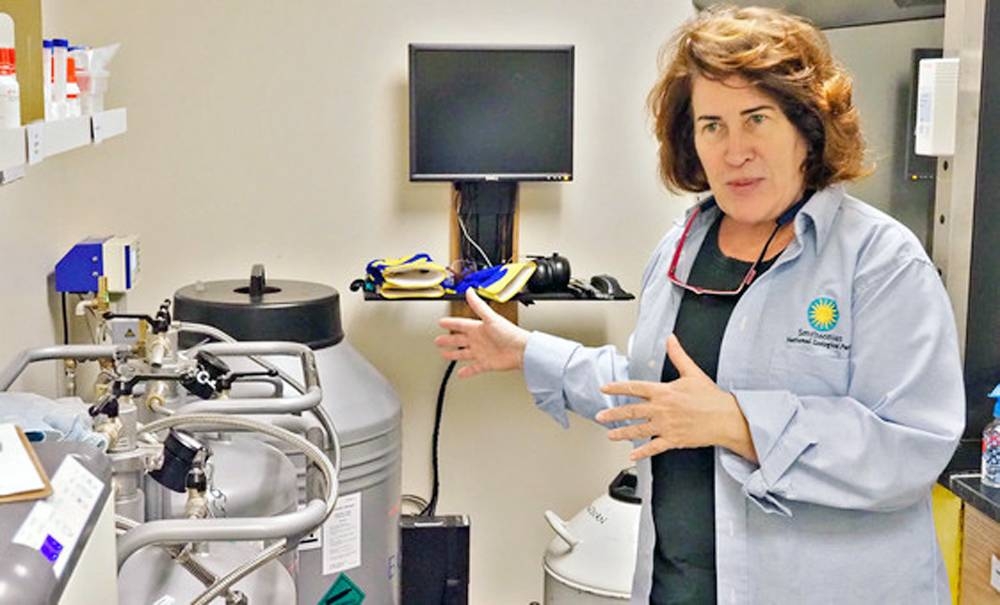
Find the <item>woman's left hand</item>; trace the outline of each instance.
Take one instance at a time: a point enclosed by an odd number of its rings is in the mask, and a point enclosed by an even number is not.
[[[649,442],[633,450],[629,459],[636,460],[658,454],[669,449],[722,446],[753,462],[757,462],[757,456],[747,423],[734,396],[718,387],[685,352],[675,335],[671,335],[666,342],[667,355],[681,377],[668,383],[640,381],[615,382],[604,385],[601,390],[605,394],[641,398],[644,402],[619,406],[601,411],[595,418],[599,423],[643,419],[647,421],[609,430],[608,437],[614,441],[652,438]]]

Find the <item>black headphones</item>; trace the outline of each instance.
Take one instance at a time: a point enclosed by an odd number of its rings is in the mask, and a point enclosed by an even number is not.
[[[565,291],[569,283],[571,274],[570,263],[566,257],[561,256],[556,252],[549,256],[528,256],[536,263],[536,268],[527,284],[528,291],[536,293]]]

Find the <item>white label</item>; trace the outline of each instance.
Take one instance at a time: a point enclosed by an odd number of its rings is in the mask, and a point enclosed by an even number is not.
[[[1000,559],[995,555],[991,555],[991,565],[990,584],[996,591],[1000,592]]]
[[[0,171],[0,184],[7,184],[24,177],[26,173],[24,164],[19,166],[14,166],[6,168],[2,171]]]
[[[322,527],[320,527],[315,529],[300,540],[298,547],[299,551],[313,550],[320,547],[320,535],[322,531]]]
[[[914,135],[924,137],[929,136],[932,125],[933,107],[933,95],[930,88],[921,88],[918,90],[917,105],[916,123]]]
[[[322,527],[322,553],[323,575],[329,575],[361,566],[361,491],[357,493],[339,497],[333,511]]]
[[[0,76],[0,127],[5,128],[17,128],[21,127],[20,112],[19,85],[14,75]]]
[[[51,482],[54,493],[44,500],[37,502],[11,541],[40,551],[52,563],[56,577],[60,577],[69,558],[103,489],[103,483],[72,456],[67,456],[57,470]]]
[[[14,424],[0,424],[0,469],[4,469],[0,476],[0,496],[4,496],[43,489],[44,483],[37,470]]]
[[[27,144],[27,157],[29,165],[37,164],[43,160],[45,151],[44,146],[44,122],[38,121],[28,124],[26,128]]]

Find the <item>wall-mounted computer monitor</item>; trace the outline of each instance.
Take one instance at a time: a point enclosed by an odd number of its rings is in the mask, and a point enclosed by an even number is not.
[[[416,181],[564,181],[573,178],[573,126],[574,50],[573,46],[472,46],[411,44],[409,49],[410,137],[410,179]]]

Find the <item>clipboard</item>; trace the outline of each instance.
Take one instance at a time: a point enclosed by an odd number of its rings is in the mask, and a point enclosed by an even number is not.
[[[50,496],[53,490],[49,479],[34,449],[19,425],[0,425],[0,427],[11,426],[18,437],[14,443],[19,443],[33,466],[38,478],[43,483],[41,488],[13,493],[0,496],[0,504],[41,499]],[[0,460],[4,459],[4,452],[0,449]],[[7,442],[3,444],[9,447],[11,443]]]

